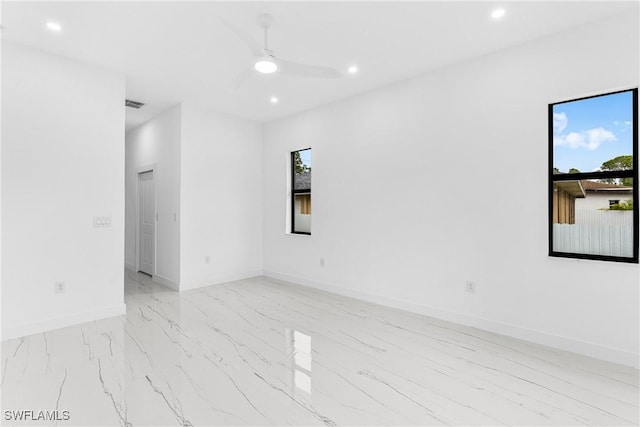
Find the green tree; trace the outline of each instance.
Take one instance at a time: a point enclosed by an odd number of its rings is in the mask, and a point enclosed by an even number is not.
[[[295,172],[299,174],[305,172],[306,169],[307,171],[307,166],[304,164],[298,151],[297,151],[295,152],[294,153],[294,168]]]
[[[633,166],[633,155],[622,155],[606,161],[602,164],[601,169],[603,171],[616,171],[631,170]],[[614,184],[620,184],[626,186],[633,186],[633,181],[631,177],[619,179],[613,178],[602,179],[601,182],[609,183]]]
[[[579,172],[581,171],[576,168],[570,168],[568,173],[572,174],[575,173],[581,173]]]
[[[601,169],[604,171],[614,171],[627,170],[632,169],[633,163],[633,159],[632,155],[623,155],[614,158],[603,163]]]

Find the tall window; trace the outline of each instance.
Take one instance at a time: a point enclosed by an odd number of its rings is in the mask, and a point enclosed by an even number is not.
[[[311,235],[311,148],[291,152],[291,159],[292,187],[292,201],[291,199],[292,217],[291,222],[292,226],[291,233]]]
[[[638,191],[638,89],[634,89],[549,104],[549,255],[552,256],[638,263],[639,224]]]

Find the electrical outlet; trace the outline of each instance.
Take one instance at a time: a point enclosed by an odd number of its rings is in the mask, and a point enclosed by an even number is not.
[[[209,264],[210,262],[210,255],[209,257],[208,255],[204,257],[204,260],[205,264]]]
[[[94,221],[93,224],[94,228],[110,228],[111,226],[111,217],[109,216],[103,216],[101,217],[94,217]]]
[[[323,267],[325,266],[325,262],[324,258],[320,258],[320,266]]]
[[[466,284],[466,292],[469,293],[475,293],[476,287],[476,283],[472,281],[467,281]]]
[[[65,293],[65,283],[63,282],[55,282],[54,285],[54,292],[57,294],[61,294]]]

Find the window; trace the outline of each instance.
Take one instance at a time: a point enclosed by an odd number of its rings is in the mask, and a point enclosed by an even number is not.
[[[291,153],[291,172],[292,176],[291,209],[292,209],[291,216],[291,233],[311,235],[311,213],[312,209],[311,204],[311,148],[306,149],[295,151]]]
[[[638,89],[628,90],[549,104],[549,256],[638,263],[639,222],[638,197]]]

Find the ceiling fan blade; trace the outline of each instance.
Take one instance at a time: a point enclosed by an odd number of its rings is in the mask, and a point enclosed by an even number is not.
[[[244,43],[250,50],[254,56],[262,56],[264,52],[262,47],[259,42],[258,42],[245,32],[239,28],[223,19],[224,18],[219,18],[222,23],[235,33],[237,37],[241,39]]]
[[[335,69],[328,67],[317,66],[304,64],[278,59],[275,60],[282,74],[314,78],[338,78],[342,77],[341,73]]]
[[[253,73],[253,69],[247,68],[239,73],[234,80],[232,85],[231,92],[235,92],[236,91],[251,77]]]

